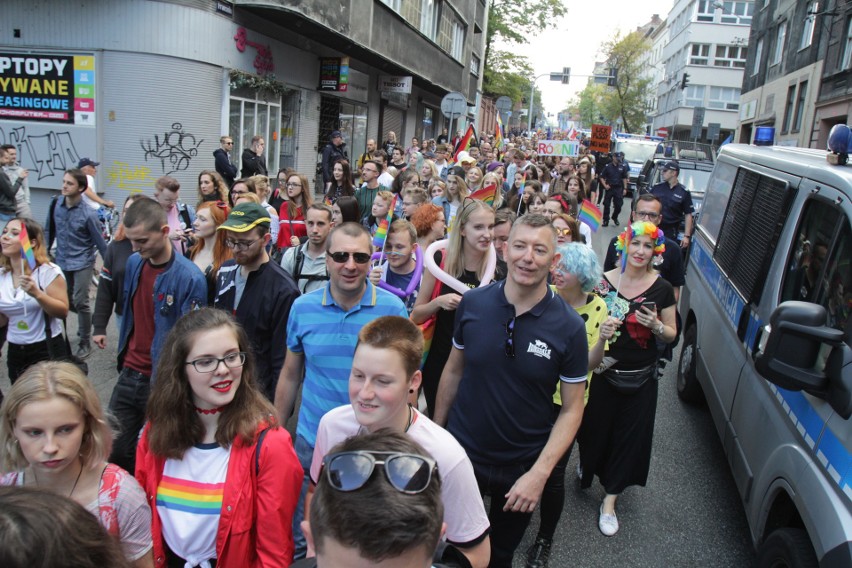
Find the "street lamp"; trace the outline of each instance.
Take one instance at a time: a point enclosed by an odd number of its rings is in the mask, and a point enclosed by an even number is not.
[[[553,72],[540,75],[535,77],[531,82],[531,89],[528,118],[528,132],[530,132],[532,128],[532,120],[534,101],[534,94],[536,81],[541,78],[549,76],[552,81],[559,81],[564,84],[568,84],[570,77],[570,67],[565,67],[562,72]]]

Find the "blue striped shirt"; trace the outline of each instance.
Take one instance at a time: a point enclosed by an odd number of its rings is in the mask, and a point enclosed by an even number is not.
[[[358,335],[362,327],[376,318],[387,315],[408,316],[405,306],[397,296],[377,288],[367,281],[367,288],[359,303],[346,312],[334,301],[328,284],[324,287],[297,298],[292,306],[287,326],[287,347],[291,352],[305,354],[305,378],[302,389],[302,397],[298,420],[297,435],[302,436],[313,448],[320,420],[325,413],[336,407],[349,404],[348,383]]]

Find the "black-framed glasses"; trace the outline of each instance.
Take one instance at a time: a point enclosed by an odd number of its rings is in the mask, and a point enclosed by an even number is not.
[[[343,264],[347,262],[351,256],[356,264],[366,264],[370,262],[371,258],[371,254],[367,253],[356,252],[352,253],[348,252],[329,252],[328,254],[335,263]]]
[[[338,491],[349,492],[362,488],[373,475],[376,465],[381,465],[390,484],[398,491],[405,494],[418,494],[428,488],[437,465],[433,459],[415,454],[379,451],[373,452],[361,451],[331,453],[323,458],[323,467],[329,484]],[[377,456],[385,459],[376,459]]]
[[[211,373],[217,370],[220,363],[224,363],[227,368],[232,369],[242,367],[245,363],[247,354],[244,352],[235,352],[229,354],[222,358],[212,357],[204,357],[186,362],[186,365],[192,365],[198,373]]]
[[[301,188],[303,184],[299,183],[295,183],[287,182],[286,185],[287,188]]]
[[[514,329],[515,325],[516,317],[513,317],[507,321],[505,326],[506,338],[505,344],[504,348],[506,356],[510,358],[515,358],[514,333]]]
[[[225,245],[229,248],[242,251],[247,249],[251,246],[258,241],[262,239],[262,237],[260,237],[251,241],[238,241],[230,239],[225,239]]]
[[[660,214],[655,212],[637,211],[633,214],[639,219],[655,220],[660,218]]]

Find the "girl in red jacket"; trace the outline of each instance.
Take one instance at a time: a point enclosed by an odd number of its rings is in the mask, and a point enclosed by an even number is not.
[[[313,202],[312,194],[307,177],[298,173],[293,173],[287,178],[286,187],[286,200],[281,206],[279,213],[279,228],[277,246],[281,249],[299,245],[302,239],[307,238],[307,229],[305,223],[306,212]]]
[[[292,522],[303,475],[288,432],[275,423],[274,410],[256,388],[250,343],[243,329],[224,311],[206,308],[183,316],[171,330],[158,366],[157,382],[153,385],[147,411],[148,423],[138,444],[136,477],[146,492],[152,511],[152,529],[156,567],[216,566],[289,567],[293,554]]]

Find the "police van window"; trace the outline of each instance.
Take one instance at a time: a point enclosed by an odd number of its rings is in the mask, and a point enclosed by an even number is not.
[[[711,241],[715,242],[718,238],[720,230],[736,175],[736,166],[723,162],[717,162],[713,173],[707,186],[707,191],[698,221],[698,225],[707,233]]]
[[[829,317],[829,325],[843,330],[847,324],[852,296],[852,234],[848,220],[840,209],[830,203],[816,199],[812,199],[807,202],[799,229],[791,249],[783,284],[781,301],[795,300],[819,303],[825,307]]]

